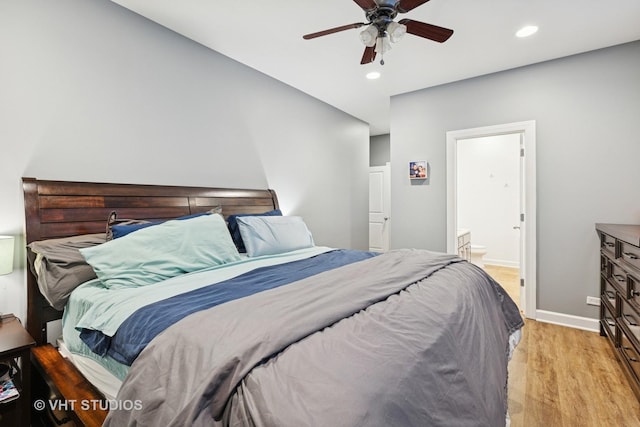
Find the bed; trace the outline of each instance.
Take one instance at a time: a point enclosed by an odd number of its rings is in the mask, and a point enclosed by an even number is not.
[[[274,190],[257,190],[47,181],[24,178],[26,234],[32,268],[28,275],[28,330],[40,345],[33,354],[52,354],[47,331],[50,322],[64,317],[61,350],[67,355],[44,369],[36,356],[36,369],[57,390],[65,385],[52,380],[60,363],[80,378],[93,377],[87,400],[105,402],[84,412],[101,414],[93,421],[77,417],[76,422],[112,425],[253,425],[268,426],[331,425],[398,425],[465,426],[504,425],[507,421],[507,364],[523,323],[516,306],[499,285],[478,268],[456,256],[420,250],[397,250],[382,254],[317,246],[302,219],[281,214]],[[78,249],[97,276],[83,282],[64,298],[64,309],[40,284],[42,258],[36,264],[36,243],[106,233],[106,220],[115,211],[118,217],[155,223],[122,237]],[[205,255],[195,250],[202,236],[211,236]],[[238,251],[237,230],[228,223],[238,224],[246,253]],[[177,252],[172,249],[176,240],[189,242]],[[101,382],[91,370],[108,372]]]

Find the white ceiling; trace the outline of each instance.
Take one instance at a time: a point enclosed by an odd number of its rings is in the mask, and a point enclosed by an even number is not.
[[[485,2],[474,0],[432,0],[397,18],[408,18],[454,29],[453,37],[442,44],[410,35],[405,36],[385,57],[385,65],[381,66],[378,60],[371,64],[359,65],[364,48],[359,39],[359,29],[353,29],[310,40],[303,40],[302,35],[342,25],[366,21],[362,10],[353,0],[279,0],[274,2],[261,0],[111,0],[120,5],[229,57],[298,89],[370,124],[371,135],[389,133],[389,96],[640,39],[640,0],[492,0]],[[537,25],[540,29],[534,36],[520,40],[514,36],[515,31],[527,24]],[[380,79],[372,81],[365,78],[365,73],[375,69],[383,73]]]

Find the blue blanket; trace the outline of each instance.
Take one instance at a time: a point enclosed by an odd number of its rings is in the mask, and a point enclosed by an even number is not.
[[[193,313],[211,308],[217,305],[301,280],[316,274],[375,256],[378,253],[350,250],[336,250],[309,258],[280,265],[259,268],[231,279],[166,299],[140,308],[123,322],[113,337],[107,336],[96,330],[82,329],[80,337],[94,352],[102,356],[108,355],[119,362],[130,366],[140,353],[152,339],[173,324]]]

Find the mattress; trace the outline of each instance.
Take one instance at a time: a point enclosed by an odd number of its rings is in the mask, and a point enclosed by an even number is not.
[[[61,338],[57,340],[58,351],[78,369],[88,381],[96,387],[108,400],[114,400],[122,384],[122,380],[113,375],[109,370],[92,358],[72,353],[65,344],[64,339]]]

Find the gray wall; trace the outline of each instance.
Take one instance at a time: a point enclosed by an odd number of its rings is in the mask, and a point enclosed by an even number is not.
[[[370,166],[384,166],[388,162],[390,162],[390,134],[384,134],[382,135],[372,136],[370,140]]]
[[[303,93],[176,34],[109,1],[60,0],[53,2],[23,0],[0,2],[0,137],[2,165],[0,172],[0,234],[22,235],[24,223],[21,176],[47,179],[276,189],[284,213],[303,216],[319,245],[367,249],[369,125]],[[26,310],[24,259],[18,259],[13,275],[0,277],[0,311],[12,311],[24,318]],[[23,241],[15,245],[21,257]]]
[[[537,126],[537,293],[537,309],[593,318],[598,316],[597,308],[585,305],[587,295],[597,296],[599,291],[599,269],[598,242],[594,227],[595,222],[640,223],[640,141],[638,136],[637,121],[640,114],[640,41],[397,96],[391,98],[391,128],[392,202],[394,217],[391,227],[391,247],[417,247],[446,251],[446,131],[458,130],[535,119]],[[412,159],[428,159],[431,167],[430,185],[412,187],[405,175],[406,163]]]

